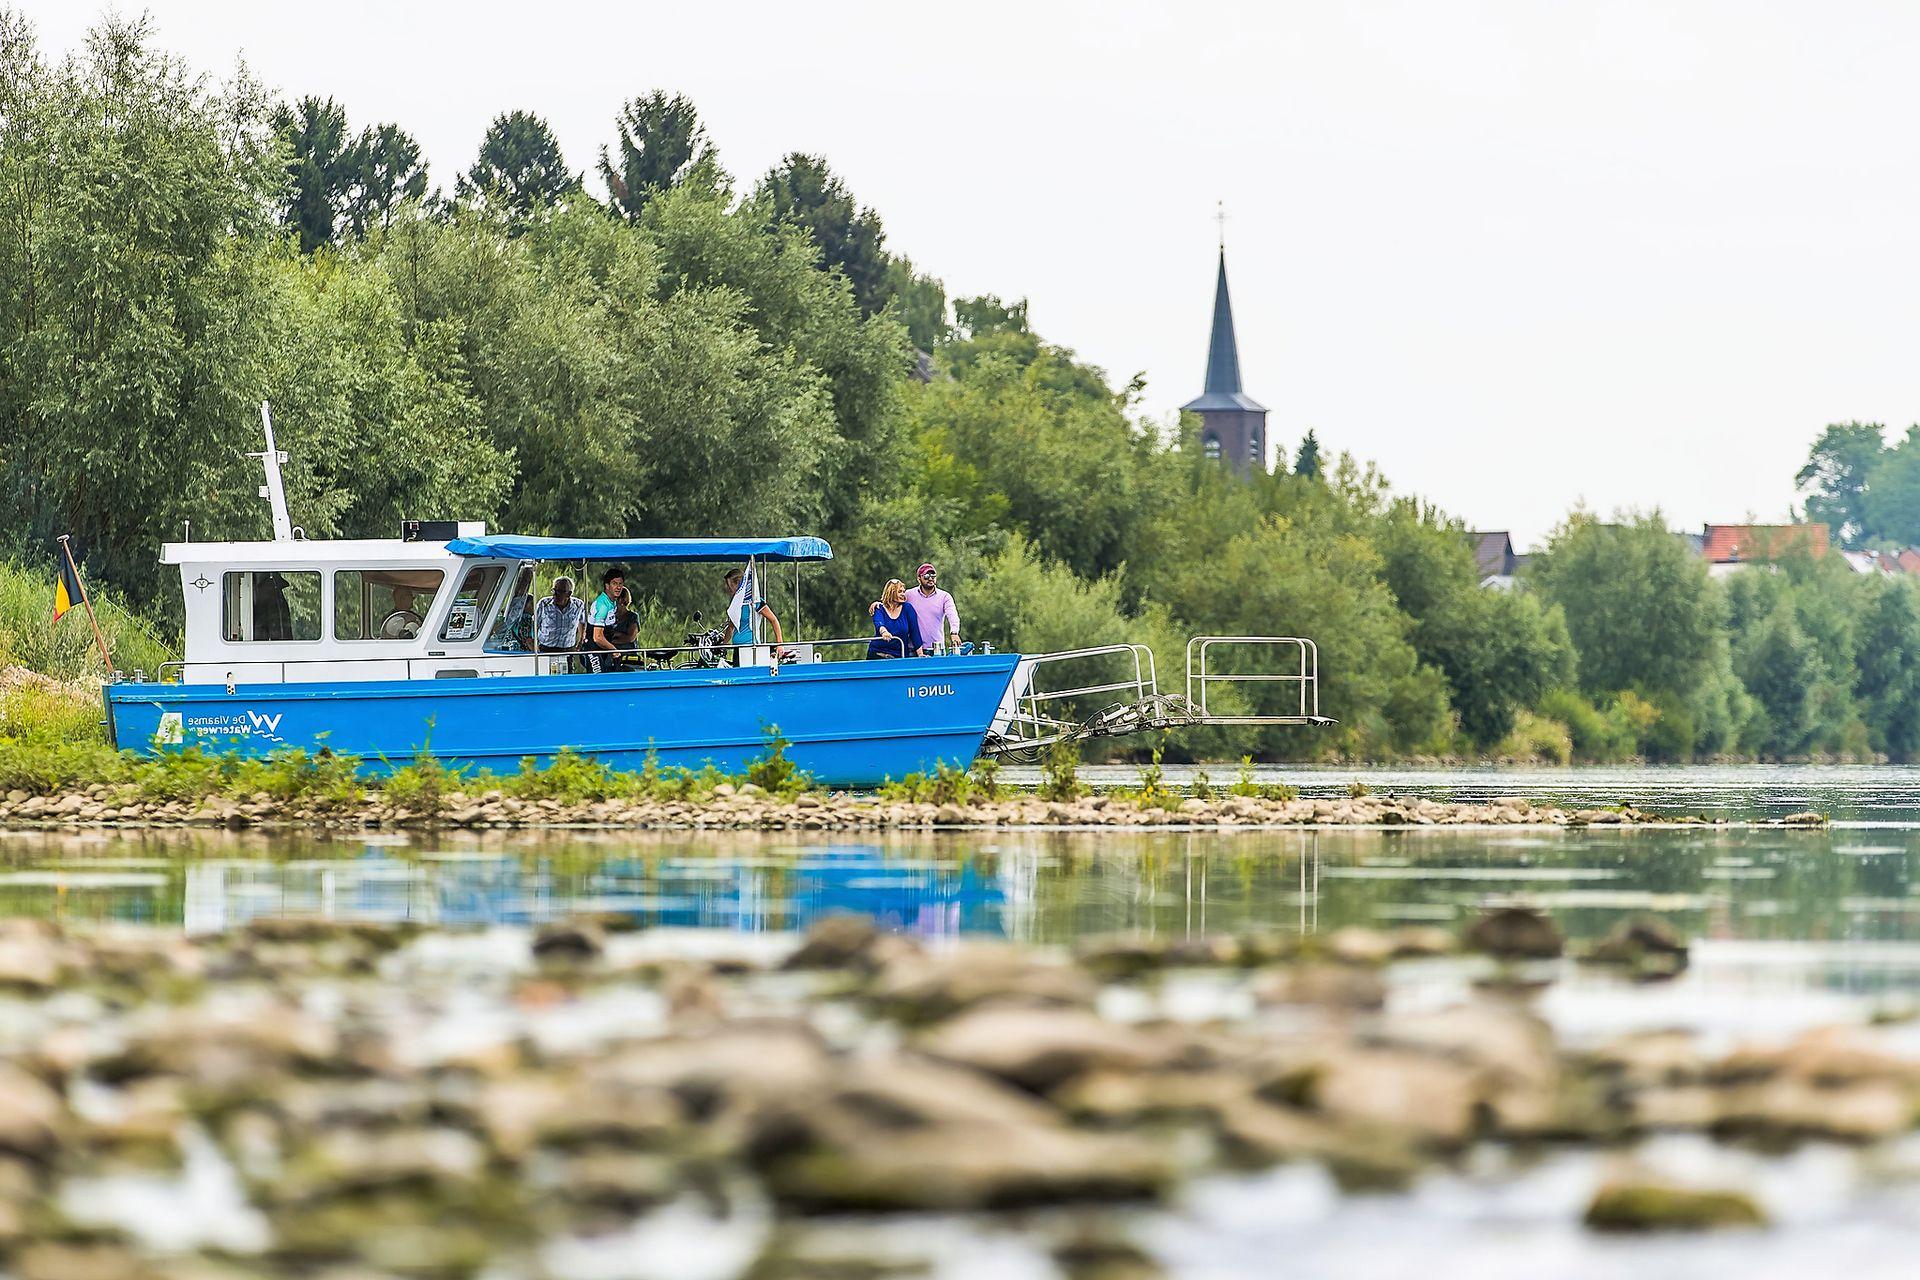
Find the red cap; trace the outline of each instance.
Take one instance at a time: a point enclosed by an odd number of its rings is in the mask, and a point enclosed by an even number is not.
[[[934,570],[935,566],[930,563],[922,563],[916,571],[916,578],[929,570]]]

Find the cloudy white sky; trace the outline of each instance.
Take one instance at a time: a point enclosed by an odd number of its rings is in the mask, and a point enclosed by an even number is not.
[[[439,183],[467,164],[494,113],[526,107],[550,119],[575,167],[588,169],[622,99],[659,87],[694,98],[730,170],[749,180],[791,149],[823,152],[886,223],[890,246],[946,280],[952,293],[1030,297],[1035,327],[1123,378],[1145,371],[1150,411],[1167,413],[1199,390],[1211,299],[1216,201],[1226,202],[1228,251],[1247,390],[1271,407],[1270,434],[1290,451],[1308,426],[1479,528],[1512,528],[1523,545],[1542,536],[1571,505],[1661,507],[1680,525],[1783,514],[1808,442],[1830,420],[1920,421],[1920,220],[1920,6],[1744,0],[1473,0],[964,4],[356,3],[270,6],[233,0],[153,0],[160,41],[219,74],[240,58],[286,95],[332,94],[358,123],[393,119],[420,138]],[[27,0],[49,49],[71,48],[97,13],[80,0]]]

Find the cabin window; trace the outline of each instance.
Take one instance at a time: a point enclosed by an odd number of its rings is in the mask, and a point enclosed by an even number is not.
[[[506,566],[497,564],[475,566],[468,569],[451,603],[441,635],[442,641],[457,642],[471,641],[479,637],[484,618],[500,582],[506,573]]]
[[[444,581],[444,572],[434,569],[337,570],[334,575],[334,636],[339,641],[400,641],[416,639]]]
[[[223,638],[229,642],[316,641],[320,639],[321,599],[321,576],[318,572],[273,570],[227,572],[223,576]]]
[[[523,563],[516,573],[513,585],[506,598],[505,606],[487,638],[486,649],[497,652],[528,652],[532,651],[534,598],[533,593],[535,570],[533,565]]]
[[[1222,455],[1222,447],[1219,438],[1209,433],[1203,439],[1203,454],[1208,461],[1219,461]]]

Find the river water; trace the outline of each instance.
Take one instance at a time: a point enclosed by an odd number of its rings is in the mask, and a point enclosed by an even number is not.
[[[1686,1027],[1723,1046],[1920,1008],[1920,769],[1714,767],[1664,770],[1262,770],[1312,795],[1345,795],[1350,785],[1460,799],[1510,795],[1744,819],[1817,808],[1836,819],[1826,830],[1725,828],[910,833],[852,841],[784,833],[483,833],[341,839],[220,833],[14,834],[0,838],[0,914],[214,933],[266,914],[313,914],[450,927],[525,925],[582,910],[627,914],[642,928],[757,934],[800,929],[826,913],[855,910],[930,940],[972,933],[1055,945],[1122,930],[1167,935],[1325,931],[1345,925],[1431,924],[1452,929],[1487,905],[1527,901],[1552,913],[1572,938],[1595,938],[1627,913],[1655,911],[1695,940],[1692,967],[1677,981],[1642,987],[1572,968],[1540,998],[1539,1010],[1575,1043],[1634,1029]],[[1451,1268],[1485,1276],[1907,1275],[1906,1248],[1920,1238],[1920,1140],[1877,1154],[1871,1174],[1854,1153],[1816,1145],[1773,1157],[1676,1137],[1645,1143],[1636,1156],[1658,1167],[1752,1188],[1776,1219],[1774,1229],[1697,1239],[1603,1240],[1578,1225],[1607,1153],[1571,1151],[1523,1159],[1495,1152],[1393,1195],[1347,1196],[1308,1166],[1202,1183],[1173,1208],[1132,1218],[1133,1236],[1174,1277],[1271,1275],[1273,1257],[1288,1256],[1292,1274],[1366,1277],[1407,1274],[1444,1255]],[[929,1275],[1055,1276],[1057,1271],[1018,1231],[962,1219],[848,1226],[884,1242],[904,1233],[928,1251]],[[1441,1003],[1467,990],[1459,965],[1402,965],[1390,998],[1402,1008]],[[711,1276],[736,1275],[738,1263],[702,1225],[663,1214],[636,1227],[686,1249],[711,1245]],[[1126,786],[1134,769],[1087,769],[1096,786]]]

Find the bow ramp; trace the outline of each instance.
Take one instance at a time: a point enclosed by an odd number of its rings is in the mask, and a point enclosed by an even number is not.
[[[1210,725],[1331,725],[1337,722],[1319,713],[1316,646],[1312,640],[1297,637],[1199,636],[1187,643],[1184,687],[1179,693],[1160,689],[1153,652],[1144,644],[1125,643],[1023,657],[983,744],[982,753],[1012,760],[1030,760],[1055,743]]]

